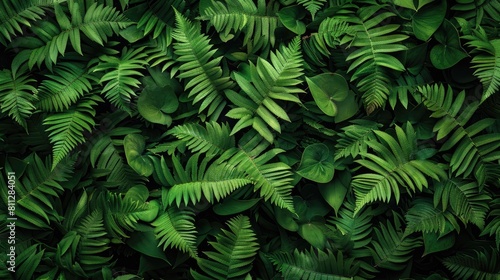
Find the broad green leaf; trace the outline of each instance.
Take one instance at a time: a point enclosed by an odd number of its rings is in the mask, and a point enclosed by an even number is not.
[[[224,216],[237,214],[247,210],[254,206],[257,202],[261,200],[260,198],[241,200],[238,200],[230,197],[228,198],[227,198],[221,203],[214,205],[212,209],[218,215]]]
[[[275,214],[276,220],[280,226],[290,231],[295,232],[299,229],[299,225],[298,224],[295,220],[293,215],[289,210],[277,207],[275,207]]]
[[[304,18],[305,14],[304,10],[298,5],[293,6],[287,7],[280,10],[277,14],[280,20],[285,27],[293,32],[298,35],[304,34],[306,30],[306,24],[300,20]]]
[[[326,115],[331,116],[336,116],[338,113],[338,107],[337,103],[347,98],[349,91],[349,87],[347,82],[344,77],[338,74],[334,73],[323,73],[310,78],[306,77],[306,80],[310,91],[317,105]]]
[[[303,238],[313,246],[319,249],[323,249],[326,243],[326,237],[323,231],[320,226],[314,223],[308,223],[300,225],[298,233]]]
[[[169,126],[172,122],[172,117],[168,114],[172,113],[176,111],[179,105],[178,100],[172,88],[169,86],[160,87],[156,86],[147,86],[142,92],[139,97],[137,104],[139,113],[147,120],[153,123],[161,124]]]
[[[158,241],[156,238],[152,227],[151,230],[143,231],[136,231],[132,233],[130,237],[127,241],[127,245],[136,251],[147,256],[155,258],[160,259],[170,264],[163,251],[158,245]]]
[[[297,171],[298,174],[305,178],[315,182],[322,183],[326,183],[332,180],[334,173],[334,161],[332,156],[328,148],[325,144],[320,143],[316,143],[311,145],[307,146],[303,153],[300,165]]]
[[[455,243],[455,232],[448,233],[447,235],[441,236],[440,234],[431,232],[429,233],[423,233],[424,246],[425,250],[424,249],[423,257],[429,254],[434,253],[445,251],[451,248]]]
[[[147,202],[147,209],[143,211],[134,213],[134,216],[138,219],[148,223],[154,221],[158,215],[161,206],[158,200],[153,200],[149,202]]]
[[[334,121],[337,123],[344,121],[352,117],[358,112],[359,108],[358,103],[355,98],[355,93],[351,91],[349,91],[349,93],[345,99],[337,103],[338,111],[338,112],[334,117]]]
[[[438,69],[446,69],[451,67],[467,56],[461,47],[458,32],[454,26],[447,20],[445,20],[440,28],[434,35],[436,39],[440,44],[433,47],[430,53],[430,58],[433,65]]]
[[[416,10],[416,8],[413,0],[394,0],[394,4],[398,6],[414,10]]]
[[[321,194],[325,200],[334,210],[336,215],[343,204],[345,196],[347,194],[351,179],[351,174],[348,172],[342,172],[330,182],[325,184],[320,184],[318,187]]]
[[[447,9],[446,1],[440,0],[439,3],[432,5],[428,5],[414,14],[412,21],[412,25],[415,36],[422,41],[426,41],[436,32],[443,21],[446,14],[446,7]]]
[[[143,176],[149,176],[153,173],[154,169],[152,160],[147,156],[141,155],[144,151],[145,147],[145,140],[143,136],[138,134],[130,134],[125,137],[123,143],[127,162],[137,173]]]

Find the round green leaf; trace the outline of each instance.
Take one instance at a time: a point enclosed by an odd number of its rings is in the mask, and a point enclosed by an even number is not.
[[[305,178],[318,183],[326,183],[332,180],[334,173],[334,161],[332,156],[327,146],[321,143],[318,143],[307,146],[303,153],[300,165],[297,171],[298,174]]]
[[[446,1],[441,0],[434,5],[428,5],[423,8],[415,13],[413,17],[412,24],[413,30],[416,37],[421,40],[426,41],[436,32],[443,21],[446,13],[446,7],[447,9]]]
[[[151,200],[153,201],[147,202],[147,204],[148,208],[146,210],[139,212],[134,213],[134,216],[138,219],[148,223],[154,221],[158,215],[160,209],[160,205],[159,201],[155,200]]]
[[[448,20],[444,20],[442,25],[440,29],[434,34],[435,38],[440,44],[433,47],[430,53],[430,58],[432,63],[436,68],[441,69],[446,69],[451,67],[467,56],[467,55],[462,49],[460,43],[458,31],[456,29]]]
[[[145,140],[143,136],[138,134],[130,134],[125,137],[123,143],[127,162],[131,168],[139,174],[143,176],[149,176],[153,173],[154,169],[153,163],[151,159],[147,156],[142,155],[145,148]]]
[[[440,237],[439,233],[435,233],[429,232],[431,233],[424,233],[423,236],[424,242],[424,246],[425,250],[424,251],[423,256],[433,253],[444,251],[448,250],[448,249],[452,248],[455,243],[455,236],[454,232],[448,233],[447,235]]]
[[[323,249],[326,243],[326,237],[322,229],[317,224],[313,223],[307,223],[301,225],[298,232],[301,237],[303,238],[313,246],[319,249]]]
[[[334,117],[334,121],[337,123],[344,121],[350,118],[355,115],[358,111],[359,108],[358,103],[355,98],[355,93],[351,91],[349,91],[349,93],[347,97],[343,100],[337,103],[338,111],[338,112]]]
[[[337,115],[338,111],[338,107],[337,103],[344,100],[348,95],[349,91],[349,87],[347,82],[344,77],[338,74],[334,73],[323,73],[310,78],[306,77],[306,81],[308,85],[315,102],[320,109],[324,113],[329,116],[333,116]]]
[[[143,90],[138,99],[138,103],[137,104],[139,113],[147,120],[153,123],[168,125],[172,124],[172,118],[168,114],[176,111],[179,105],[179,103],[173,89],[169,86],[160,87],[153,85],[152,86],[148,86]]]
[[[288,7],[281,9],[278,13],[277,12],[279,19],[286,28],[298,35],[303,35],[306,31],[306,25],[300,20],[305,17],[305,12],[298,4],[293,6]]]
[[[280,226],[287,230],[294,232],[296,232],[299,228],[299,226],[293,217],[293,215],[289,210],[276,207],[275,210],[275,214],[276,220]]]
[[[343,204],[344,199],[348,191],[351,179],[351,176],[349,172],[341,172],[334,180],[328,183],[324,184],[320,184],[318,187],[320,192],[324,199],[334,210],[336,215]]]

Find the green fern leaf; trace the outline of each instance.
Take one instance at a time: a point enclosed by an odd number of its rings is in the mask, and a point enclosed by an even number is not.
[[[400,43],[409,37],[395,32],[401,27],[397,24],[382,24],[382,22],[388,20],[396,14],[385,11],[380,11],[384,7],[380,5],[372,5],[357,9],[356,14],[349,17],[350,25],[354,35],[347,34],[342,40],[342,44],[349,43],[348,48],[357,48],[347,56],[346,60],[351,62],[347,72],[352,72],[351,81],[358,81],[357,86],[363,94],[363,99],[368,115],[377,108],[382,107],[385,103],[390,92],[390,74],[394,71],[402,71],[405,69],[402,63],[395,57],[391,53],[402,51],[408,49],[404,45]]]
[[[44,111],[50,111],[61,112],[68,109],[71,105],[75,104],[78,100],[92,89],[92,84],[97,81],[94,77],[87,73],[83,64],[72,62],[73,63],[64,62],[57,65],[52,74],[45,75],[46,79],[44,79],[39,87],[36,96],[38,100],[37,107]]]
[[[194,97],[193,104],[203,101],[200,106],[199,113],[207,108],[209,116],[217,112],[217,116],[226,104],[226,102],[221,93],[226,89],[232,87],[232,82],[229,77],[224,75],[220,66],[221,56],[213,57],[217,50],[212,48],[208,36],[201,34],[199,26],[195,25],[185,18],[180,13],[176,12],[176,17],[177,27],[174,31],[173,36],[177,42],[174,44],[175,54],[178,55],[177,61],[180,62],[179,69],[180,73],[177,77],[182,79],[189,78],[188,82],[185,86],[185,91],[189,90],[188,98]]]
[[[102,214],[99,209],[95,209],[94,211],[81,220],[79,224],[72,230],[66,233],[57,246],[57,250],[54,259],[56,264],[60,267],[70,271],[75,274],[81,277],[90,277],[90,275],[98,271],[109,262],[113,258],[98,255],[108,250],[110,241],[106,236],[106,232],[103,225]]]
[[[489,208],[488,203],[492,198],[484,192],[480,192],[477,183],[473,182],[468,182],[457,179],[452,179],[445,182],[440,182],[435,185],[434,200],[434,208],[441,204],[443,212],[444,210],[445,212],[449,205],[456,216],[460,218],[465,225],[470,222],[476,225],[481,229],[483,229],[485,225],[486,214],[487,214]]]
[[[90,96],[82,99],[72,108],[60,113],[57,113],[46,117],[43,123],[47,127],[46,131],[50,133],[49,135],[50,141],[54,144],[53,149],[53,168],[79,144],[83,143],[85,140],[83,133],[86,131],[90,132],[95,124],[93,117],[95,116],[95,111],[92,107],[97,105],[102,99],[95,95]]]
[[[257,7],[253,0],[244,0],[240,1],[224,0],[225,4],[221,1],[211,0],[211,5],[202,10],[200,18],[203,20],[209,20],[220,35],[223,41],[227,41],[232,37],[232,32],[238,33],[242,31],[245,33],[243,45],[247,45],[251,40],[256,45],[265,45],[269,43],[274,47],[275,41],[275,31],[280,21],[276,14],[278,6],[272,2],[267,8],[265,0],[258,0]]]
[[[322,55],[327,56],[331,54],[328,48],[333,48],[339,46],[341,41],[342,36],[346,34],[353,33],[350,27],[348,22],[342,19],[335,17],[329,17],[323,20],[322,20],[316,33],[311,34],[310,39],[311,44],[315,50],[319,51]]]
[[[157,176],[164,178],[159,181],[164,181],[172,187],[168,190],[166,198],[165,198],[169,205],[175,201],[179,208],[182,201],[186,206],[190,202],[194,204],[200,202],[202,198],[206,199],[209,203],[217,202],[224,198],[237,189],[251,183],[244,172],[233,169],[226,164],[215,163],[208,165],[212,158],[208,157],[199,162],[200,154],[196,154],[187,161],[185,170],[177,157],[173,156],[172,160],[175,172],[171,172],[166,164],[163,157],[160,162],[156,162],[158,172]]]
[[[301,83],[300,77],[302,76],[302,62],[299,38],[295,37],[287,47],[283,47],[278,51],[271,53],[271,64],[266,60],[259,58],[256,65],[250,63],[250,75],[245,76],[243,73],[235,73],[235,79],[245,95],[237,93],[231,90],[226,90],[227,97],[238,107],[233,109],[228,112],[227,116],[239,120],[233,128],[231,135],[246,127],[251,126],[263,137],[271,143],[275,140],[267,126],[278,132],[281,132],[281,127],[277,118],[290,122],[290,118],[284,109],[276,101],[280,100],[301,103],[296,94],[304,91],[296,86]]]
[[[297,0],[297,3],[302,5],[303,6],[311,13],[312,17],[313,21],[315,16],[315,15],[322,7],[327,1],[328,0]]]
[[[438,122],[434,126],[433,131],[437,132],[437,139],[439,140],[449,135],[449,139],[442,145],[440,151],[447,151],[454,147],[455,149],[450,160],[450,166],[452,171],[457,176],[467,177],[473,172],[481,188],[487,180],[494,178],[487,166],[500,159],[500,153],[496,152],[500,147],[500,133],[494,133],[478,135],[488,127],[494,124],[496,120],[486,118],[478,121],[471,125],[467,126],[466,125],[480,104],[475,100],[463,106],[466,97],[464,91],[460,92],[455,99],[452,90],[450,86],[446,91],[442,85],[429,85],[424,87],[419,87],[419,91],[422,95],[424,105],[433,112],[430,117],[439,118]]]
[[[489,235],[490,236],[494,236],[495,238],[497,250],[499,250],[500,248],[500,198],[496,198],[490,202],[490,206],[491,205],[493,209],[489,212],[488,217],[490,219],[481,233],[481,236]]]
[[[143,183],[144,177],[140,175],[129,167],[123,155],[123,151],[119,146],[115,144],[116,140],[114,137],[118,137],[122,139],[127,134],[141,133],[140,130],[127,127],[116,127],[109,131],[105,131],[95,139],[93,139],[94,143],[90,151],[90,163],[92,167],[105,172],[106,177],[106,181],[105,185],[109,187],[120,187],[127,189],[135,185]],[[110,118],[120,119],[120,117],[116,115],[111,115]]]
[[[458,231],[461,229],[457,222],[454,215],[448,210],[442,210],[434,207],[431,200],[426,198],[414,199],[412,207],[408,211],[405,216],[407,223],[407,227],[405,231],[405,235],[409,235],[414,232],[433,233],[443,233],[447,232],[448,228],[451,227]]]
[[[230,148],[235,146],[234,137],[230,136],[230,130],[227,124],[220,125],[218,122],[206,122],[206,128],[196,123],[190,123],[177,126],[169,130],[167,134],[172,135],[186,143],[186,146],[194,153],[205,153],[209,156],[220,154]]]
[[[259,248],[259,244],[255,232],[251,229],[251,225],[248,217],[240,215],[231,219],[226,223],[230,230],[222,229],[222,232],[216,235],[216,240],[208,243],[214,247],[215,251],[206,251],[202,252],[209,258],[198,258],[197,261],[199,267],[212,279],[236,279],[245,275],[252,270],[252,264]],[[206,279],[208,278],[191,269],[191,273],[194,279]]]
[[[421,237],[412,237],[404,236],[402,231],[394,226],[389,220],[386,225],[380,223],[379,227],[374,228],[375,236],[375,240],[372,244],[373,248],[370,248],[374,261],[374,266],[395,271],[403,270],[409,264],[415,249],[421,247],[423,242],[422,242]],[[395,219],[399,219],[397,216]]]
[[[450,270],[453,274],[453,278],[461,280],[465,279],[492,280],[500,278],[500,267],[499,254],[497,250],[485,249],[477,250],[473,253],[457,253],[456,255],[445,258],[442,262],[446,268]]]
[[[474,55],[471,61],[473,65],[472,68],[475,68],[474,75],[479,78],[483,86],[483,94],[481,98],[481,103],[500,89],[500,39],[489,40],[484,30],[480,26],[478,31],[473,30],[473,35],[466,36],[464,37],[470,41],[466,44],[473,48],[472,53]]]
[[[266,200],[270,200],[274,204],[282,208],[287,208],[290,212],[295,213],[291,193],[293,186],[291,184],[293,177],[290,166],[282,162],[269,162],[277,155],[285,151],[277,148],[265,151],[270,144],[259,135],[254,133],[249,133],[244,136],[239,144],[239,148],[232,148],[228,150],[220,157],[220,161],[224,162],[236,169],[247,174],[249,179],[254,182],[254,191],[260,191],[260,196]]]
[[[163,245],[164,250],[168,247],[179,249],[193,257],[197,257],[197,248],[196,244],[197,233],[196,228],[194,225],[194,213],[186,209],[181,210],[175,207],[171,206],[151,224],[155,227],[154,232],[158,240],[159,238],[159,245]]]
[[[343,132],[338,134],[339,138],[335,146],[335,160],[339,160],[341,158],[345,158],[349,156],[356,158],[360,153],[363,154],[367,152],[368,147],[367,142],[375,139],[374,131],[381,127],[381,125],[377,123],[371,121],[365,120],[355,120],[351,122],[354,124],[342,128]]]
[[[69,42],[77,53],[83,54],[81,48],[82,44],[81,37],[82,33],[90,40],[101,45],[111,36],[131,23],[120,13],[115,8],[103,5],[96,2],[86,8],[84,1],[69,1],[66,3],[55,3],[54,8],[56,22],[48,21],[37,21],[37,24],[31,27],[34,36],[21,38],[16,42],[16,46],[25,49],[18,54],[15,59],[17,64],[21,64],[27,61],[30,69],[36,64],[39,68],[44,61],[47,68],[52,69],[52,65],[56,63],[59,55],[64,56]],[[69,18],[66,10],[69,10]]]
[[[0,108],[2,113],[8,113],[9,116],[20,125],[27,130],[27,125],[26,121],[32,114],[36,107],[34,105],[36,98],[33,94],[37,89],[29,83],[36,81],[24,73],[14,73],[9,70],[2,70],[0,73]]]
[[[39,244],[35,244],[21,251],[16,257],[16,276],[20,279],[32,279],[36,270],[45,254],[45,249],[40,249],[41,245]],[[5,277],[8,278],[8,273]],[[5,271],[9,271],[6,268]]]
[[[148,54],[144,50],[144,46],[136,49],[129,49],[125,47],[120,58],[106,55],[100,57],[101,62],[93,69],[94,72],[103,71],[107,72],[101,77],[99,83],[106,83],[102,89],[102,94],[114,105],[132,115],[132,109],[130,108],[131,98],[138,96],[133,88],[138,88],[141,83],[136,76],[144,76],[139,70],[144,69],[147,62],[145,60]]]
[[[20,0],[22,1],[14,0],[7,0],[0,3],[0,9],[3,13],[0,13],[0,43],[5,45],[12,40],[12,37],[18,35],[15,33],[23,33],[22,26],[31,26],[31,22],[39,20],[45,15],[45,9],[54,3],[50,0]]]
[[[292,252],[279,252],[268,255],[268,257],[276,267],[284,279],[306,279],[310,280],[317,279],[327,279],[344,280],[353,279],[359,269],[359,264],[354,262],[354,258],[345,258],[342,252],[338,251],[336,255],[330,251],[325,252],[318,250],[313,250],[300,252],[300,251],[296,249]]]
[[[348,248],[352,248],[350,255],[357,257],[365,257],[370,256],[370,252],[366,248],[372,241],[372,230],[373,226],[372,222],[373,213],[371,208],[365,208],[355,215],[355,204],[349,200],[345,202],[339,212],[338,217],[329,220],[329,227],[334,227],[352,244],[347,244]]]
[[[421,191],[429,186],[427,176],[437,180],[446,177],[446,174],[442,168],[432,161],[415,157],[417,150],[417,136],[411,124],[407,122],[405,131],[397,125],[395,129],[397,139],[385,132],[379,131],[374,131],[377,137],[378,141],[371,141],[367,142],[368,146],[374,150],[377,154],[367,153],[361,153],[362,159],[355,161],[373,172],[356,175],[353,179],[352,184],[356,197],[356,208],[358,212],[365,204],[375,201],[389,202],[393,196],[398,204],[400,197],[400,186],[404,186],[406,190],[412,192]]]
[[[60,221],[60,214],[55,206],[57,201],[64,190],[62,184],[63,182],[68,180],[72,171],[71,167],[72,163],[64,161],[55,169],[51,170],[51,163],[48,158],[45,163],[37,154],[33,153],[24,160],[27,163],[25,172],[18,179],[16,186],[16,215],[18,219],[16,222],[17,227],[35,230],[44,229],[50,229],[50,223]],[[5,205],[7,205],[7,195],[5,192]],[[7,186],[2,189],[6,192]]]

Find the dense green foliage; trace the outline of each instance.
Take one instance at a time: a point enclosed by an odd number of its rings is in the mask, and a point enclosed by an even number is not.
[[[500,22],[500,1],[496,0],[198,0],[3,0],[0,4],[0,194],[0,251],[8,250],[8,172],[16,172],[16,273],[9,273],[6,253],[0,255],[0,279],[39,279],[500,279]]]

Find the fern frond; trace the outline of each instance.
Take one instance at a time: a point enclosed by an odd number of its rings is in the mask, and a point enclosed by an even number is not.
[[[372,244],[373,248],[370,248],[374,262],[374,266],[391,270],[396,271],[402,270],[406,267],[413,256],[413,251],[417,248],[422,246],[422,242],[421,237],[412,237],[404,236],[402,231],[394,226],[389,220],[386,225],[380,223],[379,227],[374,228],[375,236],[375,240]],[[397,216],[395,219],[399,219]]]
[[[171,44],[173,40],[172,34],[174,29],[175,15],[174,9],[180,11],[184,10],[186,3],[182,0],[171,0],[167,1],[150,1],[142,3],[134,7],[127,9],[125,13],[129,18],[137,22],[137,28],[143,32],[144,36],[151,35],[152,39],[156,39],[165,42],[167,47]]]
[[[92,84],[97,80],[87,72],[83,64],[72,62],[63,62],[56,66],[52,74],[45,75],[46,79],[42,81],[38,89],[36,96],[38,100],[36,107],[44,111],[50,111],[61,112],[66,110],[92,89]]]
[[[464,224],[466,224],[470,222],[476,225],[481,229],[483,229],[485,224],[486,215],[489,209],[488,203],[492,198],[484,192],[481,192],[476,182],[468,182],[458,179],[451,179],[444,182],[440,182],[435,185],[434,198],[434,207],[436,207],[440,204],[443,211],[447,210],[449,204],[455,215],[461,219]]]
[[[141,133],[141,131],[136,129],[120,127],[117,127],[108,132],[104,133],[94,140],[95,141],[90,151],[90,163],[92,167],[100,170],[109,172],[106,178],[106,185],[110,187],[116,187],[118,186],[127,189],[137,184],[141,184],[143,182],[144,178],[131,169],[127,163],[123,154],[123,151],[115,143],[113,137],[122,137],[128,134]]]
[[[235,190],[253,182],[247,178],[245,173],[239,170],[235,170],[226,164],[216,163],[210,164],[211,158],[205,157],[199,163],[199,158],[200,154],[196,154],[190,157],[186,164],[186,168],[183,168],[179,159],[175,156],[171,157],[174,168],[173,172],[170,171],[163,157],[156,165],[158,167],[157,176],[165,179],[159,179],[172,186],[168,191],[166,198],[165,198],[169,205],[175,201],[179,208],[182,201],[186,206],[190,202],[195,204],[201,201],[202,197],[206,199],[209,203],[219,201],[227,196]]]
[[[480,250],[476,250],[472,253],[461,253],[445,258],[442,262],[446,268],[450,270],[453,274],[453,279],[472,279],[485,280],[500,279],[500,263],[498,251],[493,249],[482,249]]]
[[[359,119],[361,120],[355,120],[351,122],[352,124],[342,128],[343,132],[338,134],[339,138],[335,146],[335,160],[348,157],[356,158],[360,153],[362,154],[366,153],[368,147],[367,142],[375,139],[375,135],[373,132],[381,127],[381,124],[372,121]]]
[[[36,64],[39,68],[44,61],[47,68],[51,69],[52,65],[56,63],[59,55],[64,56],[69,42],[77,53],[82,54],[82,45],[81,34],[90,40],[101,45],[111,36],[131,23],[119,12],[115,8],[97,3],[92,4],[85,9],[86,5],[83,1],[70,1],[66,3],[54,3],[54,10],[56,18],[56,22],[47,20],[35,22],[38,23],[30,28],[34,36],[28,38],[24,37],[15,45],[25,49],[16,56],[17,63],[21,64],[27,61],[30,69]],[[69,10],[69,17],[67,14]]]
[[[482,230],[481,235],[482,236],[488,235],[489,236],[494,236],[495,238],[497,251],[498,250],[500,249],[500,198],[497,198],[493,200],[490,203],[492,210],[488,213],[488,217],[489,221],[486,223],[486,227]]]
[[[328,0],[297,0],[297,3],[302,5],[303,6],[311,13],[312,17],[313,21],[315,16],[315,15],[322,7],[327,1]]]
[[[229,76],[224,75],[220,63],[222,56],[213,57],[218,49],[213,49],[208,36],[201,33],[199,26],[192,23],[176,11],[176,18],[177,26],[174,31],[173,36],[177,42],[174,44],[175,54],[179,56],[176,60],[180,63],[179,68],[180,73],[177,77],[182,79],[189,78],[185,86],[185,91],[189,90],[188,97],[193,98],[193,104],[203,101],[199,108],[199,113],[208,108],[207,114],[210,116],[215,113],[219,114],[226,102],[222,94],[223,90],[232,87],[232,82]]]
[[[39,244],[34,244],[23,250],[17,255],[16,260],[16,267],[17,265],[16,273],[16,277],[19,277],[21,279],[32,279],[36,270],[45,254],[45,249],[40,249],[41,245]],[[8,273],[5,277],[8,278]],[[6,268],[5,271],[9,271]]]
[[[37,100],[34,94],[36,92],[36,88],[30,84],[36,81],[25,73],[14,73],[9,70],[2,70],[0,73],[0,108],[2,113],[6,113],[15,121],[25,129],[27,130],[27,125],[26,121],[32,114],[36,107],[32,104]]]
[[[222,229],[222,232],[216,235],[216,240],[208,243],[216,250],[202,252],[209,258],[198,258],[197,261],[199,267],[212,279],[234,279],[242,277],[252,270],[252,264],[259,248],[259,244],[255,232],[251,229],[251,225],[248,217],[240,215],[229,220],[226,224],[230,230]],[[191,273],[194,279],[208,279],[205,276],[191,269]]]
[[[296,94],[304,92],[297,85],[301,83],[300,77],[302,76],[302,62],[299,37],[292,40],[288,46],[284,46],[278,51],[271,53],[270,64],[266,59],[259,58],[256,65],[250,64],[249,76],[242,73],[235,73],[235,78],[238,84],[241,88],[244,94],[239,94],[231,90],[226,90],[227,97],[238,107],[231,110],[227,113],[227,116],[238,120],[230,134],[234,134],[245,127],[252,126],[263,137],[271,143],[274,141],[270,127],[275,131],[281,133],[281,127],[277,118],[290,122],[290,118],[284,109],[276,102],[280,100],[301,103]]]
[[[317,279],[329,279],[344,280],[353,279],[359,269],[359,265],[354,260],[354,258],[345,258],[341,250],[335,254],[329,250],[325,252],[318,250],[313,250],[300,252],[300,251],[296,249],[292,252],[279,252],[268,255],[268,257],[276,267],[284,279],[306,279],[310,280]]]
[[[335,17],[329,17],[323,20],[322,20],[316,33],[312,33],[309,40],[313,49],[319,51],[322,55],[327,56],[331,54],[328,48],[333,48],[339,46],[341,41],[342,36],[349,33],[353,33],[347,21],[343,19]]]
[[[220,154],[231,147],[235,147],[234,137],[230,135],[230,127],[226,124],[220,124],[216,122],[206,122],[206,128],[197,123],[189,123],[176,126],[169,130],[167,134],[173,135],[180,140],[186,143],[187,148],[191,150],[194,153],[205,153],[209,156]]]
[[[211,5],[206,7],[202,12],[200,18],[203,20],[209,20],[220,35],[223,41],[227,41],[230,36],[233,32],[237,34],[241,31],[245,33],[243,45],[247,45],[251,40],[257,45],[261,44],[274,46],[275,42],[275,31],[280,21],[277,15],[277,5],[270,6],[275,3],[272,2],[268,7],[265,0],[258,0],[257,7],[253,0],[244,0],[240,1],[224,0],[224,2],[216,0],[211,0]]]
[[[58,167],[51,170],[52,165],[49,159],[44,163],[37,154],[33,153],[24,160],[27,164],[26,170],[16,183],[16,215],[18,218],[16,225],[22,228],[37,230],[42,229],[50,229],[51,221],[59,221],[60,214],[55,206],[60,194],[64,191],[62,184],[66,180],[72,169]],[[62,161],[61,165],[71,164]],[[3,189],[7,190],[7,186]]]
[[[373,172],[356,175],[353,179],[352,184],[356,198],[356,207],[357,211],[370,202],[377,201],[389,202],[393,196],[398,204],[400,197],[400,187],[403,186],[408,191],[414,192],[421,191],[429,185],[427,177],[430,177],[436,180],[446,177],[446,174],[442,168],[432,161],[425,159],[421,159],[415,156],[417,152],[417,135],[410,123],[406,123],[405,131],[397,125],[395,129],[396,138],[386,132],[378,131],[374,131],[377,137],[378,141],[371,141],[367,142],[368,146],[374,150],[377,154],[373,154],[369,152],[360,154],[364,158],[355,161]]]
[[[438,140],[450,135],[449,139],[442,145],[440,151],[446,151],[455,148],[450,161],[450,166],[452,171],[457,176],[467,177],[473,173],[481,188],[488,179],[492,179],[492,175],[488,171],[487,165],[492,163],[500,159],[500,154],[498,150],[500,147],[500,133],[479,134],[488,127],[494,124],[495,120],[486,118],[478,121],[466,127],[466,125],[478,107],[478,101],[473,101],[462,107],[465,102],[465,91],[460,92],[455,99],[452,90],[450,86],[446,91],[442,85],[429,86],[419,87],[419,91],[422,95],[424,105],[433,112],[430,117],[439,118],[433,129],[437,134]]]
[[[343,236],[347,240],[349,240],[348,248],[352,248],[350,255],[358,258],[369,256],[370,254],[366,249],[368,245],[372,242],[372,233],[373,225],[372,223],[373,213],[371,208],[365,208],[355,215],[355,204],[349,200],[343,203],[343,207],[339,211],[338,217],[334,217],[329,220],[329,227],[335,227]]]
[[[0,25],[0,43],[5,45],[12,40],[16,33],[23,33],[22,25],[30,27],[32,22],[39,20],[45,15],[45,8],[53,4],[53,1],[49,0],[5,0],[0,3]]]
[[[138,220],[134,214],[143,211],[147,209],[147,205],[143,202],[136,200],[125,199],[123,196],[117,193],[107,192],[101,192],[96,198],[96,205],[99,209],[103,209],[103,220],[104,226],[107,232],[114,237],[119,238],[129,238],[127,232],[133,232],[138,224]]]
[[[480,26],[478,30],[473,30],[471,35],[464,37],[470,41],[465,44],[473,48],[471,52],[473,56],[471,63],[473,64],[472,68],[476,69],[473,74],[479,79],[483,86],[483,94],[481,98],[481,103],[500,89],[500,39],[489,40],[484,30]]]
[[[130,107],[131,98],[137,96],[137,95],[133,88],[138,88],[141,83],[137,77],[144,76],[139,70],[145,69],[147,54],[142,47],[134,49],[123,48],[121,57],[109,56],[105,55],[100,57],[101,62],[93,69],[94,72],[103,71],[106,73],[101,77],[99,83],[106,83],[102,89],[102,94],[114,105],[128,113],[131,114],[132,110]]]
[[[90,95],[79,102],[71,108],[63,112],[50,115],[43,120],[43,125],[47,126],[46,131],[50,133],[49,136],[51,143],[53,143],[53,168],[79,144],[83,143],[85,139],[83,135],[85,131],[90,132],[95,124],[94,118],[95,114],[93,107],[97,105],[102,99],[95,95]]]
[[[173,206],[171,206],[151,224],[155,227],[154,231],[157,240],[159,238],[159,245],[163,245],[163,251],[168,247],[179,249],[193,257],[197,257],[197,247],[196,243],[197,233],[196,228],[194,225],[194,214],[192,211],[185,209],[181,210]]]
[[[461,229],[457,222],[454,215],[448,210],[442,210],[435,207],[430,199],[426,198],[419,198],[414,200],[412,206],[405,215],[407,226],[405,231],[405,235],[408,235],[414,232],[433,233],[444,233],[451,227],[458,231]]]
[[[88,215],[72,230],[67,233],[58,244],[55,256],[55,261],[59,267],[66,269],[76,274],[81,277],[88,277],[98,271],[113,258],[109,256],[99,255],[108,250],[110,241],[106,236],[106,231],[103,225],[102,214],[99,209],[95,209]]]
[[[364,7],[357,9],[356,15],[352,15],[350,27],[353,31],[353,35],[347,34],[342,40],[342,44],[349,43],[348,48],[357,48],[347,56],[346,60],[351,62],[347,72],[352,72],[351,81],[358,81],[357,86],[363,94],[363,99],[367,112],[370,113],[376,109],[384,105],[390,92],[390,74],[395,71],[402,71],[405,69],[402,63],[395,57],[391,53],[402,51],[408,48],[400,43],[408,38],[408,36],[396,33],[400,26],[399,24],[383,24],[383,22],[388,20],[396,14],[386,11],[380,11],[384,7],[381,5],[371,5],[373,6]]]
[[[291,193],[293,186],[291,184],[293,177],[290,166],[282,162],[269,162],[277,155],[285,151],[277,148],[271,149],[266,151],[270,144],[259,135],[254,133],[249,133],[241,139],[238,148],[232,148],[228,150],[220,157],[220,161],[224,162],[242,172],[246,173],[250,180],[254,181],[254,191],[260,191],[260,196],[274,204],[282,208],[287,208],[290,212],[295,213]]]

